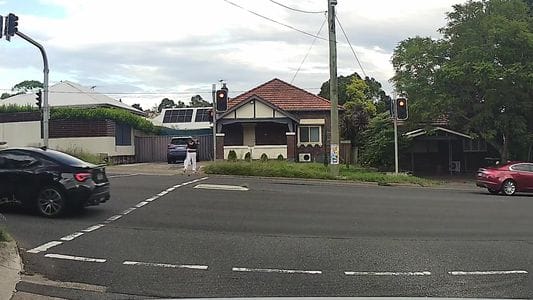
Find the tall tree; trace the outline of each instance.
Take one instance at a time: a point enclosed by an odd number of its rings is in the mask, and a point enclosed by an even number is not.
[[[132,105],[132,107],[138,110],[143,111],[143,110],[140,104],[138,103],[136,103]]]
[[[176,105],[174,101],[168,98],[164,98],[159,105],[157,109],[157,110],[159,113],[164,109],[176,107]]]
[[[530,109],[528,109],[533,98],[533,28],[533,21],[527,5],[523,0],[489,0],[485,1],[470,1],[464,4],[453,6],[453,10],[447,14],[448,24],[440,30],[444,38],[437,40],[417,37],[401,42],[394,52],[393,63],[396,73],[393,79],[398,91],[406,93],[410,99],[411,116],[422,116],[427,120],[446,113],[452,126],[458,127],[484,139],[499,152],[502,160],[517,156],[516,152],[510,153],[510,144],[526,142]]]
[[[196,96],[191,97],[190,104],[189,103],[188,107],[211,107],[212,105],[210,102],[206,101],[199,95],[194,95]]]
[[[40,82],[35,80],[25,80],[13,86],[12,91],[21,93],[25,93],[30,92],[36,89],[42,89],[44,85]]]

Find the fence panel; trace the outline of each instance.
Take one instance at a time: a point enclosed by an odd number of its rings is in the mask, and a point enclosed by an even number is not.
[[[135,144],[136,162],[162,162],[167,160],[166,154],[168,145],[171,139],[171,136],[139,136],[135,138]],[[212,160],[213,151],[213,142],[212,135],[195,136],[194,138],[198,139],[199,144],[198,147],[198,157],[200,161]]]

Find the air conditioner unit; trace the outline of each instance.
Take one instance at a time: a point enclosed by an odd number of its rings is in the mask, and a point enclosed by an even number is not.
[[[460,172],[461,166],[461,162],[459,161],[451,161],[450,166],[450,171],[453,172]]]
[[[312,160],[312,158],[311,153],[299,153],[299,162],[311,162]]]

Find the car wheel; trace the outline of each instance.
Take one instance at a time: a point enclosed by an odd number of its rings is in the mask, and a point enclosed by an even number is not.
[[[55,217],[59,216],[64,213],[65,209],[65,198],[62,192],[58,188],[51,186],[44,186],[39,192],[37,200],[37,209],[40,214],[47,217]]]
[[[170,164],[174,163],[173,162],[171,159],[167,159],[167,163]]]
[[[500,191],[498,190],[493,189],[489,188],[488,189],[489,193],[494,194],[494,195],[499,194]]]
[[[502,189],[503,193],[508,196],[511,196],[515,194],[517,188],[516,183],[514,180],[509,179],[503,182]]]

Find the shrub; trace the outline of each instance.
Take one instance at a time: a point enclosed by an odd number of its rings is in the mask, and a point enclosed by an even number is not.
[[[31,105],[24,105],[22,106],[13,104],[9,104],[7,105],[0,105],[0,113],[8,113],[27,112],[31,112],[38,111],[36,107],[32,107]]]
[[[284,159],[283,155],[281,154],[280,153],[277,157],[278,162],[279,161],[283,161]]]
[[[232,161],[233,162],[237,161],[237,155],[235,151],[234,150],[230,150],[228,156],[228,161]]]
[[[248,151],[245,155],[244,160],[247,162],[251,162],[251,153],[249,152]]]
[[[75,108],[69,108],[64,107],[60,108],[53,108],[51,111],[51,119],[64,119],[101,120],[106,119],[113,120],[117,122],[129,125],[135,129],[148,133],[158,133],[158,129],[148,120],[142,117],[122,109],[104,108],[93,108],[89,109]]]
[[[267,154],[265,153],[263,153],[260,158],[261,161],[263,162],[267,162],[268,160],[269,159]]]

